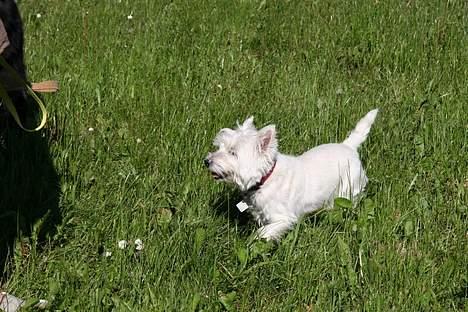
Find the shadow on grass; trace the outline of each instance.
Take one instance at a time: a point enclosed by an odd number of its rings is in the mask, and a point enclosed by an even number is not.
[[[2,117],[0,125],[0,244],[0,279],[5,278],[8,271],[7,261],[13,254],[14,243],[20,236],[27,237],[33,234],[33,228],[40,220],[41,226],[34,231],[38,244],[42,243],[49,236],[53,234],[57,223],[61,221],[61,215],[59,209],[59,203],[60,185],[58,176],[50,156],[48,143],[42,131],[35,133],[27,133],[12,125],[11,119],[6,122]],[[21,248],[22,252],[27,253],[25,249]]]
[[[241,213],[237,208],[236,205],[238,203],[243,199],[241,194],[237,191],[233,190],[228,191],[224,190],[214,196],[211,200],[211,206],[213,211],[219,216],[227,219],[237,225],[244,234],[250,233],[248,232],[252,230],[251,226],[254,222],[250,216],[249,212],[247,211]]]

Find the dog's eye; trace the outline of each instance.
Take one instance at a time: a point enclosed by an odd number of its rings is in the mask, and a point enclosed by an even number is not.
[[[229,150],[228,153],[233,156],[237,156],[236,152],[233,150]]]

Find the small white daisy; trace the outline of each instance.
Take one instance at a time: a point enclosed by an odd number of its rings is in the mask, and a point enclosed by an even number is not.
[[[112,252],[110,251],[106,251],[104,255],[106,257],[111,257],[112,256]]]
[[[37,17],[38,19],[42,17],[43,16],[39,13],[37,13],[36,15],[36,19]]]
[[[118,247],[121,249],[125,249],[128,245],[128,242],[125,240],[120,240],[118,243]]]
[[[142,140],[139,138],[138,137],[136,141],[138,144],[142,143]]]
[[[89,127],[88,130],[89,132],[93,132],[94,130],[94,128],[93,127]]]
[[[136,239],[135,242],[135,249],[139,251],[143,250],[144,249],[144,245],[141,239]]]
[[[128,15],[127,18],[128,20],[132,20],[133,18],[133,16],[132,15]]]

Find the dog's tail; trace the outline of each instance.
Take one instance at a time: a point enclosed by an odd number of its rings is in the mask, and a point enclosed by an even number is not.
[[[356,150],[366,139],[370,131],[371,127],[374,122],[378,112],[378,109],[374,109],[367,113],[357,124],[354,130],[350,134],[342,143]]]

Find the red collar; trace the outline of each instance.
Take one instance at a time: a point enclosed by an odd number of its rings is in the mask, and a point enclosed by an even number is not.
[[[276,165],[276,161],[275,161],[272,167],[267,174],[262,177],[260,181],[257,185],[257,187],[260,187],[266,182],[273,172],[273,169],[274,171]]]
[[[257,191],[268,179],[270,177],[274,170],[276,165],[276,159],[272,167],[266,175],[262,176],[261,180],[256,184],[246,191],[244,192],[247,194]]]

